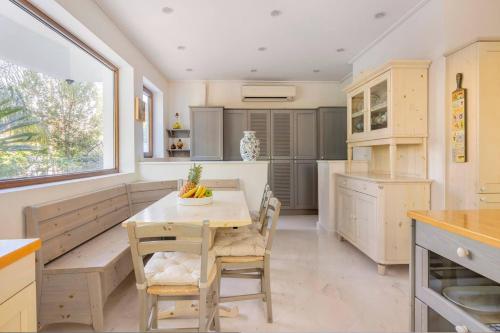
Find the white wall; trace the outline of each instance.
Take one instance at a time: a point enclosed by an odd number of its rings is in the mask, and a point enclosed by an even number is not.
[[[431,209],[443,209],[445,205],[446,138],[445,107],[446,98],[445,93],[445,53],[479,38],[500,37],[500,1],[494,0],[426,0],[421,3],[419,8],[407,19],[396,26],[374,45],[363,53],[353,59],[353,68],[354,76],[373,69],[392,59],[428,59],[432,61],[429,73],[429,121],[428,125],[429,133],[428,145],[429,155],[429,178],[433,179],[431,198]]]
[[[221,80],[219,81],[170,81],[168,89],[168,102],[169,116],[168,120],[170,125],[175,121],[175,113],[178,112],[181,116],[181,121],[187,129],[189,126],[189,106],[199,106],[203,105],[218,106],[223,106],[227,108],[313,108],[321,106],[346,106],[346,99],[339,82],[327,81],[317,81],[295,82],[290,81],[277,83],[293,85],[297,85],[297,96],[294,102],[276,102],[272,103],[260,102],[242,102],[240,89],[243,84],[256,82],[240,81]],[[266,84],[275,84],[272,82],[266,82]]]
[[[9,238],[20,238],[24,237],[23,207],[52,200],[56,200],[125,182],[134,181],[137,177],[136,166],[138,160],[142,159],[142,128],[140,123],[134,121],[133,103],[134,95],[142,96],[143,77],[147,78],[157,87],[163,91],[167,92],[167,81],[156,69],[115,26],[93,1],[53,0],[36,0],[32,2],[55,20],[118,66],[120,70],[120,78],[119,85],[120,97],[119,101],[120,111],[119,123],[120,129],[120,174],[110,175],[64,182],[40,185],[12,189],[0,190],[0,209],[2,221],[0,225],[0,239]],[[165,104],[162,111],[166,112]]]

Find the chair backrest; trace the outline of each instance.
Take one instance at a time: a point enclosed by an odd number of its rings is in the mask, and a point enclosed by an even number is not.
[[[259,223],[262,227],[265,217],[266,217],[267,207],[268,203],[272,196],[272,191],[270,190],[270,186],[266,183],[264,190],[259,210]]]
[[[240,190],[240,183],[239,179],[201,179],[200,183],[216,191],[236,191]],[[179,189],[184,185],[187,180],[180,180],[179,183]]]
[[[127,188],[129,195],[132,214],[135,214],[147,207],[158,200],[172,192],[177,190],[178,184],[178,180],[171,180],[167,181],[144,181],[133,183],[127,184]]]
[[[27,238],[39,237],[42,241],[42,247],[37,255],[39,264],[43,265],[47,263],[125,220],[131,216],[129,201],[125,184],[57,201],[32,206],[24,208]]]
[[[274,236],[275,234],[280,214],[281,203],[276,197],[272,197],[269,201],[266,211],[266,217],[262,226],[261,230],[261,234],[265,236],[268,232],[267,239],[266,250],[271,250]]]
[[[136,283],[145,287],[146,279],[144,269],[144,257],[155,252],[179,252],[197,254],[201,256],[200,284],[208,281],[208,260],[209,240],[210,234],[208,221],[204,221],[202,225],[190,224],[158,223],[147,223],[138,225],[134,222],[127,223],[127,229],[136,279]]]

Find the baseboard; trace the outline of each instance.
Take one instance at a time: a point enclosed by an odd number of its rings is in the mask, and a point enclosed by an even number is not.
[[[318,220],[316,225],[318,230],[321,230],[325,231],[330,235],[335,235],[336,233],[336,231],[335,230],[328,227],[323,224]]]

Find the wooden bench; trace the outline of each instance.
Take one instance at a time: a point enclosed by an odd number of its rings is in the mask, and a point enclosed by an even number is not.
[[[126,230],[120,224],[133,214],[177,188],[177,180],[163,182],[144,182],[120,185],[58,201],[33,206],[25,208],[27,237],[41,237],[43,246],[37,254],[37,286],[38,320],[40,327],[49,323],[66,322],[89,324],[97,331],[102,331],[104,327],[103,314],[103,307],[109,295],[129,274],[133,269]]]
[[[240,190],[240,183],[239,179],[201,179],[200,183],[212,189],[212,190],[221,191],[235,191]],[[186,180],[181,180],[183,179],[179,180],[179,188],[180,188],[188,181]]]

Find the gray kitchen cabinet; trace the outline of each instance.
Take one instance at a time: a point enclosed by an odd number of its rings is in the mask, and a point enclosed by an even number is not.
[[[224,160],[242,160],[240,152],[240,141],[243,136],[243,131],[247,130],[248,126],[247,110],[226,109],[223,113],[223,137],[224,141],[223,146],[223,150]]]
[[[293,148],[294,154],[293,159],[317,159],[317,117],[316,119],[317,111],[315,110],[293,110],[294,120],[294,136],[293,134],[294,141]]]
[[[291,110],[271,110],[271,159],[293,159],[293,112],[295,112]]]
[[[316,161],[312,160],[294,160],[294,189],[295,197],[294,208],[299,209],[317,209],[317,170]]]
[[[270,159],[271,155],[271,121],[270,110],[248,110],[248,129],[256,132],[256,136],[260,142],[260,154],[257,160],[266,160]]]
[[[271,160],[271,186],[273,193],[281,202],[283,208],[294,208],[294,194],[293,173],[294,173],[292,160]]]
[[[191,160],[200,161],[219,160],[223,160],[223,107],[191,107],[190,112],[191,136]]]
[[[346,124],[347,108],[343,107],[321,107],[318,111],[319,115],[318,119],[319,137],[319,159],[324,160],[343,160],[347,159],[347,146],[346,142],[347,138],[347,129]]]

